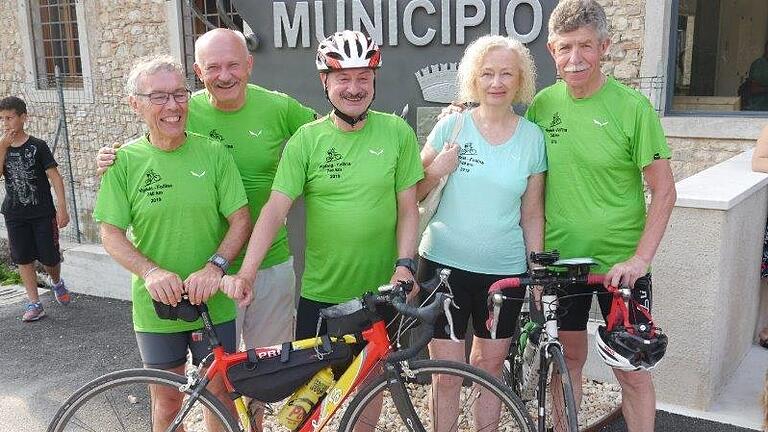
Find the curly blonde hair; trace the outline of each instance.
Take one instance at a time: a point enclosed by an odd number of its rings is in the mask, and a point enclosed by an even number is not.
[[[458,67],[458,74],[459,100],[463,102],[479,102],[479,95],[477,91],[476,81],[483,61],[488,52],[494,49],[505,49],[517,53],[519,61],[520,83],[517,93],[514,98],[513,104],[521,103],[529,104],[532,100],[536,90],[536,67],[529,50],[519,41],[513,38],[496,35],[485,35],[474,41],[467,47]]]

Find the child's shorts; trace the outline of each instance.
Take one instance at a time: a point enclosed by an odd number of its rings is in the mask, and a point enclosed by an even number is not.
[[[11,257],[14,263],[18,265],[29,264],[37,260],[44,265],[52,267],[60,263],[61,259],[59,247],[59,232],[55,215],[29,219],[6,220],[6,224],[9,240]]]

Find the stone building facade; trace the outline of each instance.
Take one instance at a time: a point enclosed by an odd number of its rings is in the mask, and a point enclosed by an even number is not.
[[[98,180],[93,169],[93,156],[100,146],[122,142],[142,131],[141,124],[124,102],[123,83],[129,69],[137,58],[151,54],[170,53],[184,61],[184,35],[179,23],[183,13],[181,0],[69,0],[76,5],[83,73],[83,86],[78,89],[67,88],[64,92],[70,142],[71,172],[67,163],[62,165],[72,176],[84,241],[97,241],[97,230],[90,216]],[[669,18],[668,1],[650,0],[601,0],[610,19],[612,43],[603,71],[645,90],[651,99],[661,100],[665,82],[663,67],[655,65],[658,50],[649,55],[646,44],[659,45],[658,34],[665,32],[664,27],[648,29],[649,22],[658,24]],[[11,0],[0,11],[0,58],[6,59],[0,64],[0,94],[19,94],[29,102],[32,120],[30,126],[31,132],[52,142],[57,128],[58,116],[55,90],[39,90],[35,83],[34,48],[31,41],[29,8],[34,0]],[[741,133],[730,134],[721,130],[714,134],[688,134],[693,127],[681,121],[662,119],[672,148],[675,176],[679,180],[752,147],[758,129],[758,121],[751,121]],[[61,162],[66,160],[64,145],[57,144],[56,157]],[[427,124],[419,124],[420,136],[433,120],[426,120]],[[661,20],[655,14],[666,14]]]

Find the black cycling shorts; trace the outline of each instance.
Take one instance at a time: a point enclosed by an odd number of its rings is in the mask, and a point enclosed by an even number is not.
[[[583,331],[587,328],[593,295],[584,295],[568,298],[562,298],[558,300],[558,309],[559,329],[563,331]],[[578,284],[568,287],[567,292],[559,293],[559,295],[582,293],[598,292],[597,297],[604,321],[610,312],[612,297],[603,286],[590,286]],[[652,289],[651,274],[649,273],[636,281],[632,291],[634,299],[650,311],[652,302]],[[631,316],[639,316],[632,313]]]
[[[185,364],[187,360],[187,351],[191,352],[193,364],[197,365],[203,358],[211,352],[208,339],[201,330],[172,333],[158,333],[136,332],[136,338],[144,367],[168,370]],[[226,351],[230,353],[236,352],[235,319],[218,325],[214,325],[217,336]],[[192,336],[196,331],[203,334],[202,340],[194,341]]]
[[[28,219],[20,219],[6,220],[6,226],[8,234],[11,258],[16,265],[32,264],[37,259],[41,264],[52,267],[62,262],[59,248],[59,232],[55,215]]]
[[[490,331],[486,328],[486,321],[488,317],[488,310],[487,303],[489,287],[495,282],[504,278],[521,276],[523,275],[494,275],[475,273],[446,266],[420,257],[416,276],[418,281],[426,281],[434,277],[436,268],[451,268],[451,273],[448,281],[454,294],[454,302],[460,307],[451,309],[454,326],[454,331],[457,338],[465,339],[468,328],[468,324],[471,318],[475,337],[486,339],[491,339]],[[524,288],[506,290],[508,296],[520,297],[521,301],[506,301],[502,304],[497,329],[497,338],[507,338],[512,337],[515,329],[525,293]],[[434,338],[439,339],[450,339],[447,318],[441,314],[435,325]]]

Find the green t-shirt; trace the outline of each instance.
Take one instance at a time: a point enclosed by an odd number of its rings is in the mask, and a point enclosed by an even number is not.
[[[214,108],[209,101],[209,93],[205,90],[195,93],[189,103],[188,130],[211,138],[224,144],[231,154],[240,173],[248,199],[251,217],[254,224],[260,213],[261,209],[268,199],[283,145],[286,141],[299,127],[315,119],[315,112],[287,95],[249,84],[246,93],[246,102],[242,108],[236,111],[226,112]],[[282,226],[260,267],[268,268],[286,261],[290,255],[285,226]],[[232,271],[237,271],[242,263],[243,253],[232,264]]]
[[[338,129],[328,115],[299,129],[286,145],[272,188],[294,199],[303,194],[306,208],[306,253],[301,296],[311,300],[330,303],[344,302],[389,281],[397,255],[396,229],[397,221],[397,193],[412,187],[424,176],[416,137],[410,126],[397,116],[370,111],[365,125],[359,131],[345,132]]]
[[[248,203],[239,175],[230,155],[219,144],[199,135],[188,133],[186,141],[174,151],[166,152],[151,145],[145,136],[120,148],[114,166],[103,175],[93,214],[95,220],[129,231],[129,238],[141,253],[162,268],[176,273],[183,279],[204,266],[210,256],[215,253],[228,229],[227,217]],[[142,278],[132,275],[133,322],[135,331],[157,333],[181,332],[202,328],[202,321],[190,323],[183,321],[163,320],[157,317],[149,294]],[[236,313],[235,303],[220,291],[207,301],[214,324],[234,320]]]
[[[545,136],[548,167],[545,196],[546,231],[545,248],[559,250],[563,258],[591,256],[599,263],[596,272],[605,273],[616,263],[625,261],[634,254],[645,225],[646,210],[642,177],[642,169],[657,159],[669,159],[671,155],[658,117],[648,100],[638,92],[609,77],[602,88],[592,96],[580,99],[571,97],[564,82],[559,82],[539,92],[525,115],[542,128]]]

